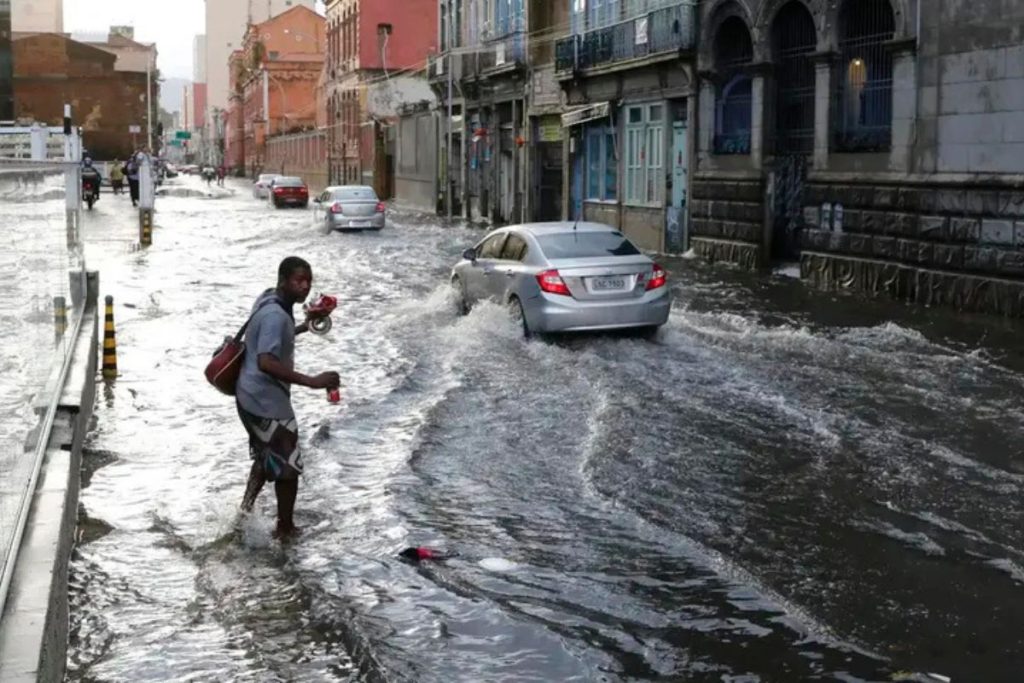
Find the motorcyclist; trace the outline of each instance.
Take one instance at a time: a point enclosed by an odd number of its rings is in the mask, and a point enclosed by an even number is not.
[[[81,175],[84,189],[86,181],[93,183],[93,190],[95,199],[99,198],[100,189],[102,181],[102,175],[94,165],[91,157],[85,157],[82,162]]]

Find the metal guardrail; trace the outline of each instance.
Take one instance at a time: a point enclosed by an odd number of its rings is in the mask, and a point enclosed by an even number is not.
[[[63,130],[37,126],[22,129],[0,128],[0,138],[24,150],[22,137],[28,136],[28,156],[19,151],[14,158],[0,159],[0,209],[5,215],[2,223],[11,238],[0,265],[10,275],[31,268],[31,278],[13,278],[0,305],[6,315],[22,322],[5,333],[3,358],[16,368],[13,381],[26,383],[18,388],[25,399],[5,406],[4,421],[10,420],[0,436],[6,446],[0,454],[1,487],[0,498],[0,615],[5,605],[45,455],[82,323],[87,294],[86,269],[79,230],[80,208],[80,138],[76,135],[64,137]],[[61,153],[57,154],[53,139],[60,141]],[[68,159],[47,160],[50,155]]]
[[[687,1],[651,11],[624,21],[562,38],[555,42],[555,62],[557,73],[612,65],[619,62],[665,53],[694,49],[696,37],[696,8],[693,2]]]

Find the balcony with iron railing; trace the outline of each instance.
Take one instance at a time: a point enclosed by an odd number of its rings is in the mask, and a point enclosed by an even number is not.
[[[628,62],[686,51],[694,49],[696,36],[695,3],[689,0],[659,8],[617,23],[571,35],[556,41],[555,48],[556,71],[562,78],[578,71],[603,68],[614,68],[620,65],[626,66]]]

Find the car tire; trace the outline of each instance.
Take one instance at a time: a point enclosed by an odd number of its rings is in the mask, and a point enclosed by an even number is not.
[[[658,335],[661,327],[660,324],[638,328],[637,335],[640,338],[646,341],[651,342],[657,341]]]
[[[464,285],[459,277],[454,277],[451,282],[455,295],[456,315],[463,316],[468,315],[470,311],[470,307],[467,299]]]
[[[508,306],[512,319],[520,324],[524,338],[528,339],[532,336],[532,332],[527,321],[524,308],[519,298],[513,295],[508,302]]]

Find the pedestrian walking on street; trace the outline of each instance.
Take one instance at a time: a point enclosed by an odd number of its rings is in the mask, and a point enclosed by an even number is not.
[[[119,160],[115,159],[111,165],[110,177],[112,190],[115,195],[123,194],[123,187],[125,175],[122,163]]]
[[[226,174],[226,167],[222,164],[217,167],[217,185],[223,188]]]
[[[126,176],[128,180],[130,195],[133,206],[137,206],[139,201],[139,175],[140,171],[139,164],[139,157],[141,157],[141,152],[137,153],[133,153],[131,157],[126,164],[124,170]]]
[[[291,403],[290,386],[298,385],[316,389],[335,389],[341,384],[338,372],[324,372],[312,377],[294,371],[294,346],[296,335],[308,331],[307,323],[295,325],[292,307],[308,298],[314,276],[308,262],[295,256],[283,260],[279,266],[277,286],[264,292],[257,298],[246,334],[246,352],[236,390],[237,410],[248,435],[252,464],[242,504],[242,510],[251,511],[265,482],[274,482],[278,510],[275,538],[287,538],[299,531],[294,523],[293,514],[298,488],[298,480],[303,468],[299,444],[297,420]]]

